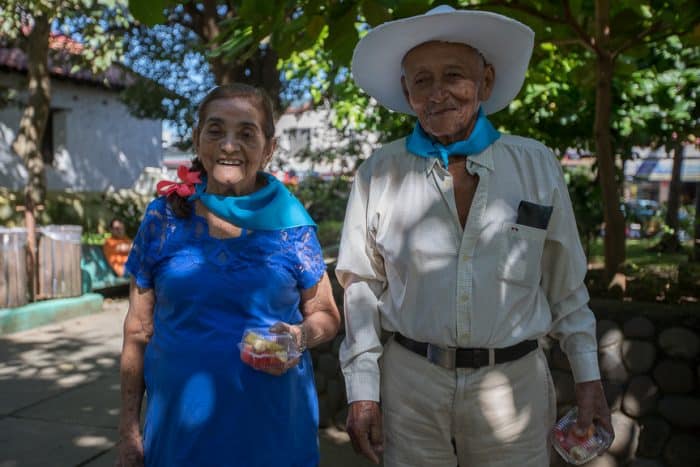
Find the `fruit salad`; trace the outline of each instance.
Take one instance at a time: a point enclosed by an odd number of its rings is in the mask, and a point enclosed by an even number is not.
[[[551,434],[551,438],[556,451],[568,462],[576,465],[580,465],[589,461],[606,450],[610,445],[612,441],[612,435],[598,425],[592,425],[588,428],[587,432],[581,435],[577,435],[573,429],[576,422],[577,410],[575,406],[553,427]]]
[[[268,329],[248,329],[244,334],[242,342],[239,344],[241,360],[256,369],[283,368],[287,365],[288,361],[298,356],[296,350],[293,338],[289,333],[276,334],[270,333]]]

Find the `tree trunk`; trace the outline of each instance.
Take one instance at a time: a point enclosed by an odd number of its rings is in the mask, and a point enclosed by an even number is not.
[[[692,256],[694,261],[700,262],[700,182],[696,183],[695,204],[695,210],[694,233],[694,241],[693,254]]]
[[[48,59],[50,19],[47,15],[34,16],[34,25],[27,39],[28,101],[21,118],[17,135],[12,145],[13,150],[20,156],[28,172],[28,180],[24,190],[25,206],[25,226],[27,230],[28,249],[27,272],[30,295],[34,299],[37,289],[38,281],[36,232],[35,228],[36,209],[44,203],[46,196],[46,180],[41,145],[50,109],[50,77],[48,69]]]
[[[212,57],[209,62],[217,86],[236,82],[245,83],[265,90],[272,99],[275,112],[279,115],[281,105],[279,97],[281,86],[280,75],[277,69],[278,54],[269,45],[263,46],[259,45],[254,55],[244,62],[239,61],[229,62],[219,56]],[[234,17],[234,8],[229,9],[224,16],[220,15],[215,0],[205,0],[199,8],[192,0],[184,5],[186,11],[192,18],[190,25],[191,29],[200,37],[209,50],[213,50],[216,46],[215,40],[221,32],[219,22]]]
[[[682,251],[682,246],[679,239],[678,228],[679,230],[679,216],[681,185],[681,171],[684,151],[684,147],[681,140],[675,140],[673,147],[673,159],[672,174],[670,184],[669,197],[665,219],[665,223],[670,231],[665,233],[658,245],[654,247],[654,251],[669,252],[677,252]]]
[[[267,46],[258,48],[254,55],[243,63],[228,64],[223,62],[219,57],[211,60],[210,64],[217,84],[226,84],[236,82],[245,83],[263,89],[269,95],[272,100],[275,111],[279,116],[281,108],[281,103],[279,97],[281,87],[280,74],[277,68],[278,55],[275,50]]]
[[[596,0],[596,39],[597,51],[596,70],[597,78],[594,135],[601,187],[605,226],[604,251],[606,281],[611,281],[619,271],[619,267],[625,260],[624,218],[620,209],[620,193],[615,176],[615,165],[611,141],[610,124],[612,108],[612,78],[614,67],[614,61],[607,47],[609,40],[609,5],[607,0]]]

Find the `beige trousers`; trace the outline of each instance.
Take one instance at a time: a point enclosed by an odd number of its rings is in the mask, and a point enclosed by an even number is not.
[[[544,353],[539,349],[516,361],[474,369],[448,370],[435,365],[390,339],[385,348],[381,363],[381,398],[384,432],[384,463],[385,467],[535,467],[549,467],[549,452],[548,434],[556,419],[556,396]]]

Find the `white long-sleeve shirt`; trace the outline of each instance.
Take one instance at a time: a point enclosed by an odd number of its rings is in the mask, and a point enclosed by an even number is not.
[[[356,175],[347,208],[336,273],[345,291],[344,305],[346,336],[340,348],[340,358],[349,400],[379,400],[380,375],[378,361],[382,353],[381,330],[400,333],[412,339],[446,347],[502,348],[550,333],[558,339],[571,364],[576,383],[599,379],[594,315],[587,306],[589,297],[584,282],[587,267],[562,170],[553,153],[537,141],[505,134],[483,152],[465,159],[466,170],[480,177],[464,230],[459,222],[451,174],[435,159],[422,158],[407,152],[404,138],[385,145],[362,164]],[[546,230],[515,224],[520,200],[554,207]]]

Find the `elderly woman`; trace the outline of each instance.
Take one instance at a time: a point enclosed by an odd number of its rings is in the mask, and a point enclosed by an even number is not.
[[[339,314],[333,299],[314,224],[300,203],[273,177],[262,171],[275,149],[273,114],[269,99],[261,91],[242,84],[215,87],[201,102],[192,136],[196,155],[191,170],[181,169],[182,183],[160,186],[161,195],[148,206],[125,269],[132,275],[129,310],[124,325],[124,339],[121,363],[122,398],[119,456],[121,465],[178,466],[317,466],[319,459],[317,433],[318,409],[310,354],[303,350],[334,338],[339,326]],[[252,365],[257,361],[241,357],[238,350],[246,329],[262,327],[290,335],[301,357],[277,360],[282,365]],[[143,438],[138,425],[144,390],[148,397]]]

